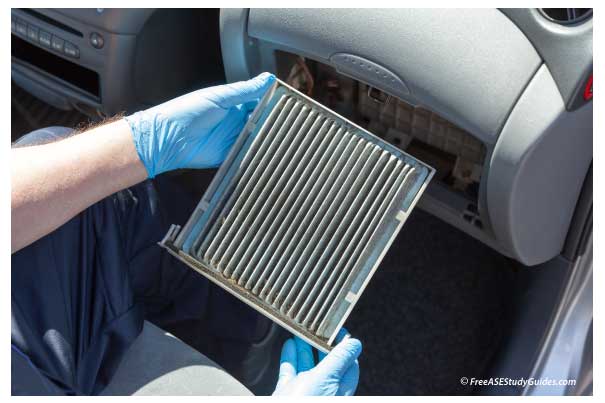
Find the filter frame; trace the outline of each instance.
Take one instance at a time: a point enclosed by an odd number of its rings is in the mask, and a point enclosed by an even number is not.
[[[382,259],[435,173],[434,169],[334,112],[280,80],[276,80],[254,110],[228,155],[184,227],[173,225],[159,244],[184,263],[253,308],[323,352],[328,352],[338,332],[351,312],[379,265]],[[230,194],[226,191],[233,188],[233,180],[242,161],[281,94],[286,94],[299,100],[332,119],[352,133],[377,146],[420,171],[412,189],[404,193],[401,188],[381,218],[379,226],[372,234],[369,244],[363,248],[359,261],[363,263],[353,268],[350,273],[356,273],[340,290],[328,312],[329,318],[324,327],[329,330],[329,337],[320,337],[311,331],[285,315],[248,290],[230,281],[195,257],[196,239],[201,239],[200,232],[210,227],[221,210],[220,205]],[[391,217],[390,221],[384,217]]]

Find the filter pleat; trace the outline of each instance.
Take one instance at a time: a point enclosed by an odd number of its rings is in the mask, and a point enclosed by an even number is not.
[[[280,236],[275,238],[276,244],[273,249],[271,244],[268,251],[269,253],[261,259],[260,265],[264,266],[264,270],[259,280],[253,287],[252,292],[263,299],[279,274],[279,271],[275,269],[277,263],[285,258],[286,246],[296,246],[291,240],[300,229],[300,223],[313,202],[313,195],[316,188],[326,184],[326,180],[330,174],[335,171],[334,167],[340,167],[346,158],[344,156],[353,144],[355,139],[346,133],[342,136],[342,129],[338,129],[336,137],[339,140],[333,154],[326,155],[326,159],[325,164],[318,165],[318,175],[307,182],[307,192],[301,192],[301,202],[298,208],[291,211],[290,220],[284,220],[279,231]],[[336,159],[335,155],[341,156]]]
[[[251,273],[249,278],[245,280],[245,289],[251,289],[263,281],[267,262],[273,255],[279,242],[289,227],[289,224],[308,194],[305,190],[313,185],[321,171],[322,162],[329,158],[341,139],[334,134],[339,130],[334,122],[328,121],[329,126],[324,126],[317,137],[321,139],[320,145],[316,149],[312,150],[313,154],[308,164],[302,167],[302,174],[298,169],[292,177],[293,188],[288,194],[284,193],[280,204],[275,204],[274,209],[278,210],[277,217],[271,224],[245,271]],[[258,288],[255,288],[255,293],[258,293]]]
[[[280,125],[276,125],[268,134],[268,148],[266,152],[262,154],[258,165],[248,168],[253,170],[249,180],[238,187],[243,189],[226,217],[220,228],[217,236],[206,252],[204,258],[208,262],[213,266],[219,265],[219,259],[224,253],[226,248],[233,242],[235,233],[237,232],[255,200],[263,189],[263,174],[277,161],[276,154],[287,144],[283,141],[285,136],[290,132],[291,125],[294,124],[296,119],[300,120],[300,113],[305,111],[306,108],[300,102],[296,102],[292,108],[285,107],[280,116],[285,115],[284,119]]]
[[[270,143],[272,139],[266,134],[276,131],[279,124],[278,120],[281,116],[285,117],[283,110],[287,103],[289,106],[293,101],[286,95],[282,95],[263,123],[256,137],[242,161],[230,185],[220,199],[227,200],[227,205],[221,202],[216,210],[224,209],[229,210],[231,206],[237,199],[242,189],[238,184],[247,182],[254,169],[249,168],[256,166]],[[206,249],[211,241],[215,238],[221,220],[216,220],[212,226],[207,226],[201,229],[200,233],[196,235],[196,239],[193,245],[194,255],[200,259],[204,258],[200,251]]]
[[[292,302],[294,295],[298,294],[309,273],[309,267],[315,263],[317,256],[326,246],[346,210],[342,207],[351,203],[349,199],[357,193],[375,165],[380,153],[380,149],[374,145],[368,144],[350,170],[345,170],[346,177],[343,182],[332,188],[333,195],[328,195],[321,205],[307,229],[300,245],[304,248],[300,256],[294,255],[289,258],[288,275],[285,284],[278,292],[276,299],[283,302],[279,307],[283,314],[291,307],[287,304]]]
[[[344,269],[340,273],[339,277],[326,298],[322,303],[321,309],[316,316],[311,324],[310,328],[315,331],[317,329],[317,333],[322,333],[322,329],[321,324],[325,324],[329,316],[325,314],[330,310],[326,309],[333,306],[335,295],[340,292],[342,286],[345,281],[351,274],[356,265],[358,259],[364,249],[363,245],[367,242],[375,231],[397,192],[405,182],[414,168],[406,167],[405,176],[399,176],[391,188],[373,216],[368,216],[370,220],[368,227],[364,229],[361,239],[356,243],[354,251],[344,265]]]
[[[232,269],[243,252],[246,244],[246,238],[250,239],[251,235],[257,232],[260,225],[266,218],[266,213],[272,202],[271,193],[275,196],[278,192],[273,192],[279,179],[284,178],[292,166],[291,159],[302,140],[309,140],[308,136],[296,136],[299,130],[308,131],[317,115],[309,112],[307,107],[303,107],[293,122],[285,122],[288,127],[286,135],[269,162],[259,175],[255,186],[256,192],[252,192],[243,207],[232,227],[235,232],[230,238],[229,244],[222,255],[220,263],[218,263],[219,269],[226,276],[231,276]],[[236,260],[230,265],[231,260]]]
[[[318,116],[309,132],[310,135],[305,137],[305,141],[297,150],[287,171],[281,176],[280,181],[273,190],[266,206],[269,210],[265,216],[259,215],[263,221],[259,231],[251,233],[252,239],[247,244],[245,253],[233,271],[233,278],[237,277],[238,285],[244,285],[250,277],[249,275],[254,263],[260,256],[255,254],[264,248],[267,240],[275,234],[275,228],[292,206],[286,202],[302,175],[317,151],[322,149],[322,143],[326,139],[325,135],[329,128],[330,122],[322,116]]]
[[[352,168],[356,160],[367,146],[357,138],[347,133],[349,140],[343,152],[330,160],[322,174],[326,174],[325,180],[322,176],[311,190],[310,196],[295,219],[295,231],[287,240],[287,246],[274,264],[270,260],[269,265],[273,271],[272,275],[261,291],[260,296],[275,306],[281,301],[274,301],[275,294],[285,283],[289,273],[287,269],[293,255],[298,255],[303,248],[310,223],[326,198],[334,195],[334,189],[339,189],[346,176],[346,172]]]
[[[330,224],[331,228],[320,242],[315,251],[316,255],[322,254],[315,259],[315,255],[305,263],[304,273],[310,270],[309,275],[300,282],[300,286],[290,292],[286,300],[286,306],[293,299],[292,304],[287,313],[291,317],[299,321],[307,305],[299,306],[304,302],[316,296],[326,284],[328,269],[326,265],[329,257],[337,254],[350,238],[347,232],[352,232],[358,221],[357,217],[361,217],[368,207],[366,203],[374,198],[376,192],[384,181],[390,169],[398,161],[386,152],[382,152],[379,161],[372,167],[371,171],[363,181],[363,187],[357,192],[351,192],[347,195],[348,199],[344,203],[351,207],[347,210],[341,209],[340,215],[334,217]]]

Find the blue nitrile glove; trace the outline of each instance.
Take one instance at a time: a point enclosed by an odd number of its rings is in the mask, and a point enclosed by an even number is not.
[[[279,377],[274,395],[304,395],[327,396],[350,396],[354,394],[359,380],[359,365],[357,360],[362,350],[361,341],[349,337],[345,329],[341,329],[337,337],[338,343],[329,354],[319,353],[320,362],[315,366],[312,348],[309,344],[297,337],[287,340],[283,346],[281,356]]]
[[[228,152],[247,120],[250,113],[276,78],[271,74],[264,73],[251,80],[207,88],[190,93],[143,111],[138,112],[125,118],[130,126],[137,152],[147,171],[150,179],[163,172],[180,168],[203,168],[216,167],[225,159]]]

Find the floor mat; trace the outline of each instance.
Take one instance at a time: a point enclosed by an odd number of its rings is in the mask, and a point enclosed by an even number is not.
[[[460,377],[478,377],[485,371],[497,348],[507,326],[510,313],[508,308],[515,277],[514,266],[509,260],[477,241],[427,213],[417,209],[411,215],[345,325],[352,335],[363,341],[363,352],[360,360],[361,374],[357,395],[441,395],[472,394],[472,387],[460,385]]]
[[[60,110],[49,105],[35,97],[11,82],[11,142],[15,141],[20,137],[34,130],[51,126],[62,126],[74,128],[81,124],[87,124],[90,120],[87,116],[75,110],[69,111]]]

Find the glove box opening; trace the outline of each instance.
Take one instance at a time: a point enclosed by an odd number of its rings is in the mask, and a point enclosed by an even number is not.
[[[432,183],[426,194],[438,199],[439,203],[455,209],[459,217],[478,230],[483,228],[478,208],[479,189],[486,153],[486,146],[473,135],[426,108],[414,106],[354,79],[343,75],[330,66],[292,53],[275,50],[277,74],[278,77],[305,94],[402,150],[434,167],[436,172]]]

